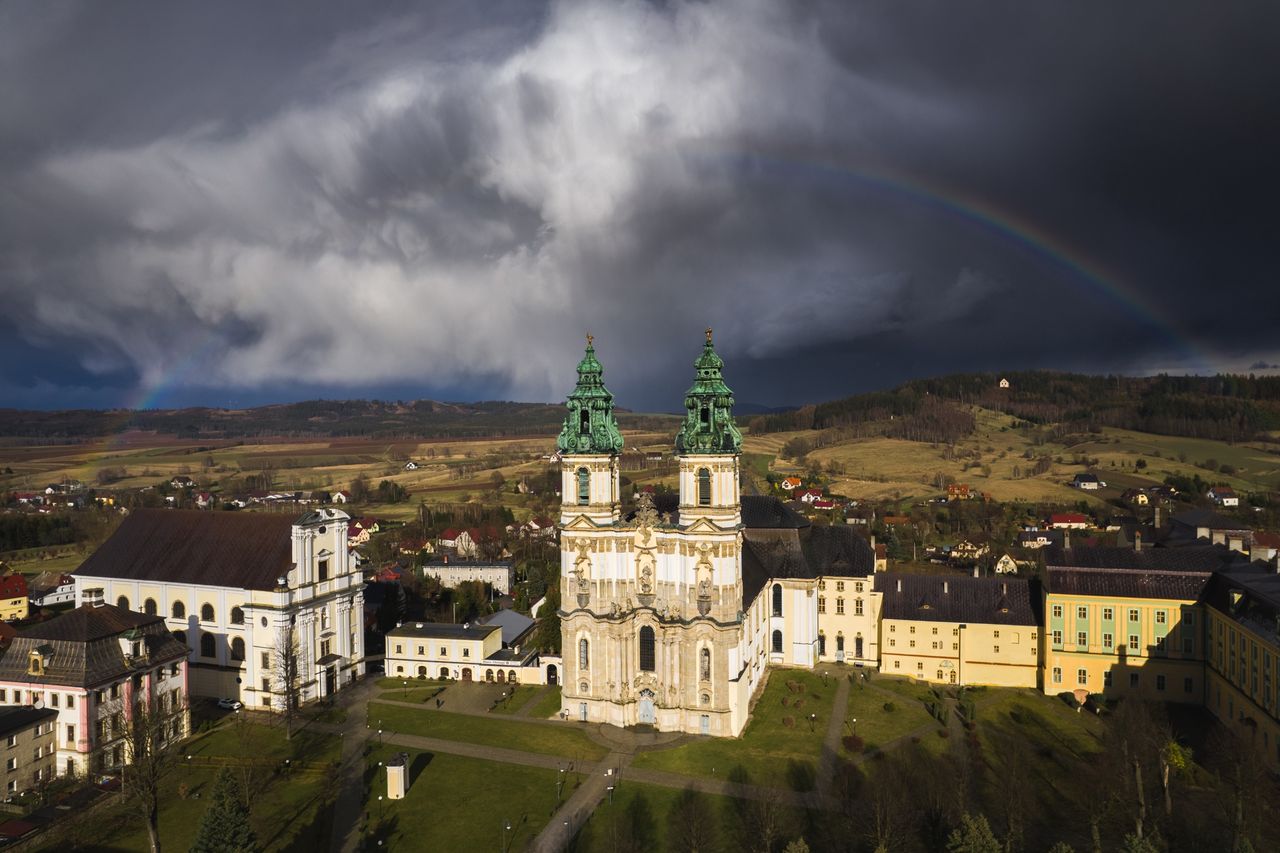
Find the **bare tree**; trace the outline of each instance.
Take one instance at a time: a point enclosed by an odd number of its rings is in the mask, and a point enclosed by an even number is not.
[[[135,689],[135,700],[130,714],[125,715],[118,709],[112,716],[123,735],[125,767],[121,770],[124,793],[132,807],[146,823],[151,853],[160,853],[161,846],[158,823],[159,803],[166,781],[176,762],[176,753],[166,748],[185,734],[187,707],[177,690],[157,696],[151,691]],[[116,704],[123,709],[123,699],[117,699]]]
[[[278,692],[281,698],[280,708],[285,723],[286,739],[291,739],[293,731],[301,706],[301,690],[300,651],[295,626],[289,623],[278,633],[275,651],[275,672]]]

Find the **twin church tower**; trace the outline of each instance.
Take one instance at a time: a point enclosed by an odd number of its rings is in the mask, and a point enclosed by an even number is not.
[[[567,401],[568,413],[556,445],[562,457],[561,564],[561,611],[564,666],[563,709],[571,719],[620,725],[650,724],[662,730],[737,736],[746,722],[748,702],[759,676],[748,635],[742,567],[743,531],[739,465],[742,436],[732,419],[733,394],[722,378],[723,362],[714,349],[709,328],[693,382],[685,397],[685,415],[674,442],[680,471],[678,505],[641,494],[636,511],[624,517],[621,507],[618,462],[623,443],[591,337],[577,369],[577,384]]]

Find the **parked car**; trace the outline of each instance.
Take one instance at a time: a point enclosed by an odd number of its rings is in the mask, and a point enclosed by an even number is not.
[[[240,710],[243,706],[241,702],[237,700],[229,698],[222,698],[217,701],[217,705],[219,708],[231,710]]]

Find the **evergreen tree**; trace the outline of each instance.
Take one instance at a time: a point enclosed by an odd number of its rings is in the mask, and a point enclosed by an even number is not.
[[[190,849],[191,853],[240,853],[259,850],[259,846],[249,821],[249,811],[244,802],[240,785],[229,768],[224,768],[219,773],[214,786],[211,803],[202,818],[192,845]]]
[[[961,819],[961,825],[950,834],[947,846],[948,853],[1001,853],[1002,847],[992,831],[985,816],[980,814],[975,816],[965,812]]]

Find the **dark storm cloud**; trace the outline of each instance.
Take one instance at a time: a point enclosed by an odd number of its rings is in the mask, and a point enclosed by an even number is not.
[[[1274,362],[1276,191],[1280,77],[1269,40],[1280,24],[1275,4],[787,4],[721,1],[696,3],[432,4],[427,9],[387,4],[7,4],[0,15],[0,295],[9,309],[0,391],[6,403],[47,405],[167,392],[175,400],[334,390],[387,389],[545,400],[564,393],[583,333],[594,332],[619,402],[639,408],[671,407],[685,386],[703,325],[714,325],[740,399],[792,403],[955,369],[1038,366],[1103,370],[1198,370]]]

